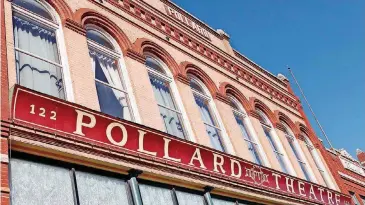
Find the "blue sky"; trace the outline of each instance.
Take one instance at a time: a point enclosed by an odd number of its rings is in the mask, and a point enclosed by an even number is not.
[[[365,152],[365,1],[356,0],[347,1],[339,0],[308,0],[304,1],[292,0],[172,0],[177,4],[215,29],[221,28],[231,36],[231,43],[233,47],[260,65],[274,74],[281,73],[289,77],[286,65],[290,66],[294,72],[311,105],[335,148],[345,148],[356,158],[355,149],[360,148]],[[324,139],[306,105],[303,105],[318,135]],[[289,78],[296,94],[300,94],[293,80]]]

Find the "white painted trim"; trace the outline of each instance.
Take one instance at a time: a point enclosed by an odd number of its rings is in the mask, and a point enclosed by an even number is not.
[[[234,101],[239,107],[240,108],[239,112],[243,113],[240,115],[242,115],[245,126],[246,126],[250,136],[257,145],[259,153],[261,159],[263,164],[261,165],[271,168],[271,165],[261,144],[257,134],[248,116],[246,111],[242,105],[237,99],[233,96],[228,95],[229,99]]]
[[[297,174],[294,169],[292,164],[288,157],[288,154],[287,154],[281,141],[280,138],[276,132],[276,131],[272,123],[264,112],[260,110],[258,110],[260,116],[264,117],[264,119],[270,128],[270,134],[273,139],[274,143],[278,150],[277,151],[281,153],[285,164],[286,168],[290,175],[297,176]]]
[[[204,83],[200,81],[197,77],[192,75],[188,75],[188,78],[196,83],[203,89],[205,93],[198,93],[203,95],[204,96],[209,97],[209,102],[208,100],[209,106],[209,107],[213,113],[212,114],[213,119],[217,124],[217,125],[221,130],[220,129],[222,140],[222,142],[226,152],[229,154],[236,155],[232,144],[225,128],[222,121],[217,108],[209,90],[208,89],[204,84]],[[196,92],[198,91],[193,91]]]
[[[154,55],[150,53],[147,53],[147,55],[155,60],[161,65],[164,70],[166,74],[166,76],[151,69],[146,66],[147,70],[149,73],[158,77],[164,79],[169,83],[173,99],[178,111],[182,113],[181,114],[183,126],[185,130],[184,134],[186,134],[186,139],[193,142],[197,142],[196,138],[195,137],[189,120],[182,102],[181,95],[180,95],[176,84],[174,80],[173,75],[170,70],[165,63]]]
[[[139,113],[138,110],[137,103],[133,94],[133,90],[132,87],[128,73],[123,55],[121,55],[122,52],[120,47],[113,37],[109,34],[103,29],[97,26],[90,24],[89,24],[85,26],[85,29],[91,29],[95,30],[105,36],[113,45],[116,50],[117,51],[112,51],[103,47],[103,46],[97,44],[89,40],[88,41],[88,46],[96,50],[103,51],[101,52],[109,55],[111,55],[110,56],[118,59],[119,70],[121,76],[119,76],[121,79],[122,83],[125,87],[125,90],[127,93],[129,103],[128,106],[130,107],[131,117],[131,121],[133,121],[137,123],[142,124],[141,118]]]

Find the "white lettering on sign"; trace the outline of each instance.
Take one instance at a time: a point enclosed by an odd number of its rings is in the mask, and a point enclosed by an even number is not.
[[[189,18],[183,15],[176,10],[172,8],[169,6],[165,5],[166,11],[168,15],[178,20],[188,26],[201,35],[210,40],[209,32],[201,26],[193,21]]]
[[[342,163],[345,168],[360,175],[365,176],[365,172],[364,171],[361,167],[357,162],[354,162],[342,157],[340,157],[340,159]]]

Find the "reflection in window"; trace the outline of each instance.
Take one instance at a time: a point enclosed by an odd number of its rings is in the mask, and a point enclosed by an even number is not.
[[[349,192],[350,196],[351,195],[353,203],[355,204],[353,205],[360,205],[360,203],[357,198],[355,193],[353,192]]]
[[[118,118],[128,120],[133,120],[132,117],[128,94],[122,81],[119,63],[121,56],[115,49],[110,40],[103,34],[99,31],[95,29],[87,29],[87,34],[89,49],[89,54],[91,59],[92,65],[92,69],[95,75],[95,84],[97,92],[99,104],[101,112],[105,113]]]
[[[211,140],[213,147],[214,148],[220,151],[225,151],[224,148],[221,137],[221,133],[222,131],[220,127],[218,126],[216,122],[215,117],[211,112],[211,107],[210,103],[212,102],[212,98],[205,92],[203,88],[195,79],[191,79],[190,82],[190,86],[192,89],[194,95],[195,101],[199,109],[202,118],[206,128],[207,133]]]
[[[284,159],[284,154],[280,152],[276,143],[274,139],[273,132],[275,132],[270,121],[266,115],[265,116],[264,112],[259,109],[255,109],[258,113],[260,118],[260,122],[265,134],[265,135],[269,142],[271,146],[273,152],[278,161],[283,172],[288,173],[288,172]]]
[[[312,157],[314,162],[315,162],[317,168],[320,173],[323,180],[326,186],[329,187],[330,185],[330,183],[327,178],[326,175],[323,164],[322,160],[320,159],[318,154],[315,148],[312,143],[309,139],[307,135],[303,132],[301,133],[304,138],[304,141],[308,150]]]
[[[308,172],[308,167],[305,162],[303,158],[301,156],[295,144],[295,140],[296,140],[294,135],[288,124],[284,123],[286,122],[281,121],[281,123],[284,127],[285,131],[284,132],[290,146],[297,160],[304,175],[306,180],[311,181],[311,179]]]
[[[155,98],[157,102],[162,120],[163,120],[166,132],[172,135],[176,136],[180,138],[185,138],[185,132],[182,121],[182,113],[178,108],[171,92],[171,84],[173,79],[166,74],[162,65],[155,59],[151,57],[147,57],[146,64],[149,74],[150,81],[152,86]]]
[[[14,0],[12,4],[17,5],[13,9],[13,22],[14,44],[16,67],[17,79],[17,83],[28,88],[63,99],[65,99],[62,71],[63,67],[61,63],[57,43],[57,36],[56,34],[59,27],[53,20],[51,13],[38,1],[30,0]],[[22,7],[24,10],[20,11],[18,7]]]
[[[234,97],[230,96],[231,103],[231,107],[237,123],[240,128],[240,130],[244,139],[247,144],[249,151],[251,154],[255,162],[256,163],[261,165],[262,163],[259,153],[259,146],[251,136],[248,131],[247,126],[244,120],[248,117],[247,116],[243,109],[239,104],[239,103]]]

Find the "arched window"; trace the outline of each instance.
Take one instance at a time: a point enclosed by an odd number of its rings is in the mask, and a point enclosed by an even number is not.
[[[114,39],[101,29],[92,25],[86,25],[86,35],[88,43],[90,57],[92,64],[92,69],[95,75],[95,82],[99,104],[101,112],[108,114],[121,119],[133,120],[132,110],[130,104],[130,99],[124,81],[122,80],[124,76],[121,70],[122,56],[119,48],[115,42]]]
[[[254,160],[257,164],[263,165],[263,161],[261,157],[259,149],[259,145],[253,137],[252,138],[252,133],[250,133],[248,126],[248,120],[249,120],[246,113],[244,109],[237,99],[234,97],[229,95],[228,97],[229,97],[231,105],[232,110],[237,123],[240,128],[240,130],[244,139],[247,144],[249,150]]]
[[[271,122],[270,121],[264,112],[257,108],[256,109],[260,117],[260,119],[259,120],[266,136],[272,148],[272,150],[279,163],[281,168],[283,172],[288,173],[288,168],[285,161],[285,157],[284,153],[279,149],[278,141],[273,138],[277,138],[274,135],[275,132]]]
[[[208,90],[201,81],[196,78],[193,76],[189,76],[190,80],[190,86],[193,92],[195,100],[200,112],[208,134],[211,140],[213,147],[214,148],[220,151],[225,151],[225,148],[221,137],[222,135],[222,130],[219,125],[216,118],[216,115],[213,114],[212,109],[212,105],[213,101],[211,95],[210,95]]]
[[[154,93],[155,98],[165,127],[166,132],[170,134],[178,137],[183,139],[187,137],[186,127],[184,126],[183,119],[183,115],[177,104],[176,98],[174,98],[174,94],[172,90],[173,82],[172,74],[168,70],[167,66],[163,62],[156,58],[152,55],[147,54],[146,62],[146,66],[148,70],[150,80]]]
[[[13,22],[14,44],[17,79],[17,83],[28,88],[63,99],[66,98],[64,83],[64,73],[67,60],[61,59],[62,57],[67,58],[64,56],[60,56],[60,46],[58,43],[62,39],[60,35],[60,23],[52,8],[45,2],[37,0],[12,0],[13,10]]]
[[[316,166],[322,177],[323,181],[324,181],[326,186],[333,189],[335,188],[330,178],[320,157],[312,143],[306,133],[302,132],[301,133],[304,138],[304,141],[308,150],[312,157],[314,162],[315,162]]]
[[[306,180],[311,181],[313,181],[313,178],[311,174],[310,173],[309,167],[306,162],[306,160],[298,143],[296,140],[294,135],[288,124],[283,121],[280,121],[283,126],[284,126],[284,131],[285,135],[294,154],[297,160],[304,175]]]

